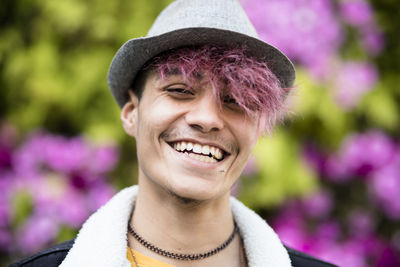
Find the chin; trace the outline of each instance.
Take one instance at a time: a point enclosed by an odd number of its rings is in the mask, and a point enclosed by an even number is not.
[[[229,190],[219,190],[219,186],[214,185],[208,181],[203,181],[195,183],[180,183],[177,185],[171,185],[171,188],[169,188],[170,193],[179,199],[186,201],[192,200],[197,202],[202,201],[209,201],[217,198],[224,194],[225,192],[229,192]]]

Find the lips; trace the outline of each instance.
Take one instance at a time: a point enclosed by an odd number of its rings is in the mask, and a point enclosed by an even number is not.
[[[227,153],[223,150],[215,146],[209,145],[203,145],[198,143],[186,141],[179,141],[170,143],[171,147],[172,147],[178,152],[187,154],[188,156],[197,160],[205,162],[212,163],[218,162],[224,159],[224,158]]]

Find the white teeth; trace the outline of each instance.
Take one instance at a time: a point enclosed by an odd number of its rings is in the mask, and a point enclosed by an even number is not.
[[[215,149],[216,151],[215,147],[210,147],[210,153],[213,155],[215,155]]]
[[[189,151],[191,151],[193,148],[193,143],[189,142],[188,141],[186,149]]]
[[[202,147],[202,149],[201,153],[205,155],[209,155],[210,151],[210,147],[207,145],[206,145]]]
[[[184,151],[186,148],[187,144],[185,142],[181,142],[181,151]]]
[[[195,153],[187,153],[193,158],[195,158],[202,161],[209,162],[216,162],[215,158],[216,159],[221,160],[223,157],[223,151],[220,149],[216,147],[207,145],[202,146],[202,145],[190,142],[180,141],[182,142],[177,142],[173,144],[174,149],[181,152],[185,151],[188,152],[192,151]],[[202,157],[200,158],[196,157],[198,156]],[[210,153],[211,155],[213,157],[210,157]],[[205,155],[205,157],[203,156],[202,155]],[[207,160],[212,160],[210,161]]]
[[[201,153],[202,152],[202,148],[201,145],[197,144],[196,143],[193,147],[193,152],[197,153]]]
[[[221,149],[220,151],[219,149],[215,151],[215,155],[214,156],[218,159],[222,159],[222,154]]]
[[[217,160],[211,157],[200,155],[192,153],[188,153],[188,156],[195,159],[200,161],[209,163],[213,163],[217,162]]]

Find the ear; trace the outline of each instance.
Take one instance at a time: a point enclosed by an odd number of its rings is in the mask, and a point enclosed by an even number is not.
[[[130,97],[130,101],[126,102],[121,111],[121,118],[122,124],[124,129],[127,134],[133,137],[136,137],[136,133],[138,117],[138,99],[136,95],[130,90],[128,91]]]

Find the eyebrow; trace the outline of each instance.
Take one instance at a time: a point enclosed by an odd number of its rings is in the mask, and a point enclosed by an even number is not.
[[[165,69],[165,71],[158,69],[158,73],[162,76],[163,74],[165,77],[174,76],[180,75],[185,76],[184,73],[182,73],[181,69],[178,67],[173,66],[171,69]],[[201,80],[205,77],[204,76],[200,71],[195,71],[194,74],[195,79],[200,81]],[[188,75],[188,77],[191,76],[193,77],[193,75]],[[157,71],[157,68],[156,69]]]

